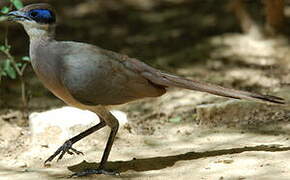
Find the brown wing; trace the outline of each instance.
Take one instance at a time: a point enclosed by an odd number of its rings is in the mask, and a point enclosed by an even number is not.
[[[62,65],[62,82],[74,98],[83,104],[90,105],[112,105],[121,104],[138,99],[146,97],[154,97],[162,95],[165,91],[164,87],[155,85],[138,73],[126,67],[122,60],[107,53],[104,53],[104,50],[94,46],[75,42],[73,43],[67,43],[68,52],[64,57]]]

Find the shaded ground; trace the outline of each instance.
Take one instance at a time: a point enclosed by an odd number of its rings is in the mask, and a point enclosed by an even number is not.
[[[218,1],[176,1],[133,1],[125,0],[118,3],[111,1],[104,3],[63,1],[62,5],[57,7],[61,14],[59,24],[58,35],[60,39],[84,41],[139,58],[159,68],[184,76],[214,83],[224,86],[288,97],[290,77],[288,73],[290,69],[289,49],[287,37],[265,39],[239,34],[234,18],[220,6],[216,6]],[[255,105],[253,109],[240,109],[248,114],[247,118],[240,118],[229,109],[226,114],[212,114],[216,121],[210,121],[205,117],[200,117],[197,109],[198,105],[214,104],[218,106],[228,100],[206,94],[184,90],[172,89],[169,93],[158,99],[148,99],[117,107],[128,114],[128,122],[121,127],[110,157],[109,167],[121,171],[121,177],[95,176],[82,179],[112,179],[116,178],[131,179],[218,179],[222,180],[263,179],[289,179],[290,142],[289,137],[289,112],[286,108]],[[75,171],[89,167],[97,167],[108,133],[108,129],[99,132],[79,143],[75,147],[84,152],[85,156],[67,156],[62,160],[45,168],[42,163],[61,143],[53,139],[51,144],[34,144],[31,128],[19,126],[22,117],[20,112],[16,110],[19,105],[17,97],[17,83],[2,84],[0,92],[0,107],[2,107],[0,114],[0,179],[61,179]],[[32,97],[30,104],[31,112],[53,109],[64,105],[42,88],[31,72],[29,78]],[[10,34],[11,44],[15,44],[15,54],[23,54],[27,52],[27,45],[23,44],[22,30],[17,26],[13,26]],[[51,129],[46,139],[57,133],[56,129]],[[85,127],[79,126],[73,133],[79,132]],[[59,1],[53,1],[57,6]],[[84,160],[90,163],[80,163]]]

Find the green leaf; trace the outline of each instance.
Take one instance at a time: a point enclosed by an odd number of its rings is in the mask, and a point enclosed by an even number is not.
[[[7,73],[5,71],[1,71],[0,74],[0,76],[7,76]]]
[[[10,0],[12,4],[17,8],[15,9],[21,9],[23,6],[23,4],[21,0]]]
[[[16,63],[16,66],[21,68],[23,65],[22,63]]]
[[[12,68],[7,69],[7,73],[10,78],[12,79],[16,79],[16,73],[15,69],[11,67]]]
[[[30,62],[30,57],[26,56],[23,56],[22,59],[24,61]]]
[[[8,58],[6,61],[5,59],[4,66],[4,70],[11,79],[16,79],[16,75],[17,75],[15,70],[12,66],[11,62]]]
[[[0,45],[0,51],[5,51],[5,46],[4,45]]]
[[[182,118],[178,116],[178,117],[171,118],[170,117],[169,122],[175,123],[179,123],[180,122]]]
[[[10,10],[9,7],[5,6],[1,9],[1,11],[3,14],[7,14]]]
[[[6,51],[10,49],[12,47],[10,46],[0,45],[0,51]]]

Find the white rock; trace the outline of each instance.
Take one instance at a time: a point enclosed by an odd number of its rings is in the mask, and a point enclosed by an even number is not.
[[[95,125],[100,121],[98,116],[92,112],[71,107],[62,107],[62,108],[50,110],[45,112],[36,113],[32,113],[29,117],[29,121],[32,134],[32,143],[35,145],[58,145],[77,134],[80,133],[80,129],[84,130]],[[111,112],[119,121],[121,125],[125,124],[128,121],[125,113],[120,111],[115,110]]]

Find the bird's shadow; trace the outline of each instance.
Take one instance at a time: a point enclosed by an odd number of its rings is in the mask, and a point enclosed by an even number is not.
[[[173,166],[176,162],[181,161],[191,160],[210,157],[217,156],[232,154],[236,154],[246,152],[255,151],[274,152],[285,151],[289,151],[290,147],[283,147],[280,145],[261,145],[255,146],[238,148],[226,149],[209,151],[201,152],[188,152],[184,154],[175,155],[171,156],[157,157],[138,159],[133,158],[132,160],[126,161],[115,161],[111,162],[111,161],[107,163],[107,168],[115,170],[121,173],[130,170],[141,172],[143,171],[158,170]],[[99,167],[99,163],[89,163],[85,161],[67,168],[73,172],[78,172],[82,171],[86,169],[95,169]]]

